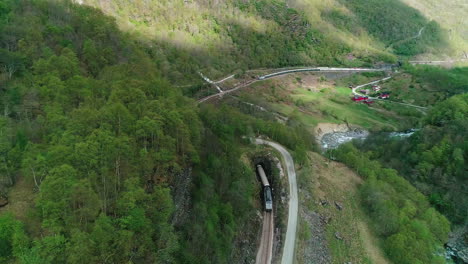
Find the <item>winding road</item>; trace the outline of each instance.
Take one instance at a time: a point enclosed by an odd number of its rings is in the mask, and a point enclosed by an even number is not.
[[[352,93],[355,95],[359,95],[364,96],[364,95],[356,91],[356,90],[366,86],[376,84],[390,79],[393,77],[387,77],[385,78],[371,82],[365,84],[359,85],[357,86],[352,89]],[[372,99],[374,99],[373,97]]]
[[[352,91],[353,95],[365,96],[364,94],[357,92],[357,89],[359,89],[366,86],[376,84],[390,79],[392,78],[391,76],[382,79],[371,82],[365,84],[359,85],[353,88]],[[376,97],[368,97],[369,99],[376,100],[385,100],[385,101],[398,104],[413,107],[421,110],[425,110],[428,108],[416,105],[405,103],[398,102],[385,99],[380,99]]]
[[[258,138],[255,139],[255,144],[260,145],[267,145],[279,151],[283,158],[285,164],[288,177],[289,185],[289,203],[287,228],[286,233],[285,240],[281,262],[281,264],[292,264],[294,261],[295,245],[297,225],[298,207],[298,196],[296,174],[293,159],[289,152],[284,147],[277,143]]]

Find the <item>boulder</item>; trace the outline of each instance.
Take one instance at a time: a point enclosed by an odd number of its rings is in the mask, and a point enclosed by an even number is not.
[[[336,239],[340,240],[344,240],[343,239],[340,233],[339,232],[335,232],[335,234],[334,234]]]
[[[322,200],[321,198],[320,203],[323,207],[324,206],[328,205],[328,201],[326,200]]]
[[[342,209],[343,211],[343,206],[341,205],[342,204],[336,201],[334,203],[337,209],[341,211]]]

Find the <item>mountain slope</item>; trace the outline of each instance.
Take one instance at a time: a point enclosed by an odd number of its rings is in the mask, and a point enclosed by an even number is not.
[[[396,60],[394,54],[405,55],[414,55],[425,51],[430,47],[438,47],[443,44],[439,27],[434,23],[430,23],[418,11],[407,6],[398,1],[340,1],[336,0],[322,1],[284,1],[280,0],[268,1],[243,1],[237,0],[215,1],[112,1],[82,0],[83,4],[92,5],[115,17],[122,29],[139,33],[139,38],[153,46],[155,56],[172,80],[183,80],[189,74],[202,70],[213,78],[220,77],[237,70],[243,70],[261,67],[275,67],[301,65],[340,65],[359,66],[381,61],[391,62]],[[406,42],[391,50],[386,50],[389,44],[415,36],[423,26],[429,27],[422,38]]]
[[[446,55],[458,59],[462,57],[468,58],[468,20],[465,18],[468,13],[468,6],[465,0],[448,0],[443,2],[435,0],[401,0],[405,3],[418,10],[428,18],[435,21],[440,24],[440,26],[448,32],[448,41],[452,52],[445,54]],[[428,54],[437,58],[441,58],[440,54]]]
[[[249,145],[240,140],[241,136],[257,131],[287,146],[292,150],[312,145],[305,134],[280,124],[247,116],[227,107],[220,109],[206,107],[201,110],[192,99],[186,97],[163,76],[163,72],[146,46],[118,29],[114,19],[91,7],[72,4],[67,1],[15,1],[0,3],[0,121],[0,198],[3,205],[7,197],[9,204],[0,208],[0,263],[232,263],[233,242],[241,229],[254,219],[255,180],[251,168],[240,160],[241,148],[248,149]],[[20,201],[16,200],[22,193],[30,196]],[[254,241],[245,245],[252,247]]]

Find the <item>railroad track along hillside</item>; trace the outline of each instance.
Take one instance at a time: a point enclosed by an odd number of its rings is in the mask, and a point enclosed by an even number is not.
[[[274,218],[273,211],[269,212],[264,212],[263,219],[263,223],[261,240],[259,249],[257,253],[256,264],[271,264],[272,258],[274,234]]]
[[[280,153],[283,158],[285,169],[288,175],[289,189],[288,216],[287,227],[286,231],[283,251],[282,253],[281,264],[293,264],[294,260],[297,223],[298,211],[298,196],[296,175],[293,158],[286,148],[279,144],[275,142],[270,141],[259,138],[254,139],[254,143],[258,145],[267,145],[275,149]]]

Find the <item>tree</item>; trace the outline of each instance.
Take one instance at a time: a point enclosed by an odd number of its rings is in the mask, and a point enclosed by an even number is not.
[[[93,231],[90,234],[90,238],[92,243],[93,255],[94,257],[92,262],[99,263],[112,263],[118,258],[118,254],[122,254],[126,252],[118,252],[119,248],[117,246],[119,242],[118,237],[118,233],[117,229],[113,226],[112,221],[109,217],[102,213],[97,219],[94,225]],[[125,241],[121,241],[122,243]]]
[[[66,254],[66,250],[68,242],[64,235],[59,235],[55,235],[47,236],[39,240],[34,241],[34,247],[32,248],[32,252],[36,252],[39,256],[40,262],[38,263],[50,263],[65,264],[67,258]]]
[[[67,263],[76,264],[85,264],[92,263],[93,255],[93,246],[92,241],[89,234],[76,229],[71,231],[71,237],[68,244],[67,249]]]
[[[43,219],[43,226],[57,233],[63,232],[67,227],[72,210],[72,194],[73,186],[76,182],[76,170],[72,167],[68,165],[62,165],[51,170],[44,181],[41,185],[41,190],[38,198],[36,202],[36,205],[40,212]]]
[[[0,48],[0,70],[5,73],[7,74],[8,79],[12,79],[13,75],[16,73],[21,73],[24,69],[24,58],[20,55]]]
[[[78,223],[82,227],[86,228],[88,224],[94,221],[97,217],[99,212],[100,207],[100,201],[97,195],[92,188],[89,179],[83,179],[75,183],[71,192],[71,203],[74,216],[74,221]]]
[[[15,250],[15,238],[23,233],[24,233],[22,224],[19,221],[15,220],[11,214],[4,214],[0,216],[0,262],[6,262],[12,257]]]
[[[450,222],[433,208],[428,208],[422,217],[434,235],[435,238],[441,243],[445,243],[448,239],[448,235],[450,231]]]
[[[6,177],[6,182],[9,182],[10,186],[14,184],[14,175],[12,170],[14,169],[11,163],[13,163],[9,159],[8,155],[13,146],[12,142],[13,140],[13,129],[9,119],[4,117],[0,117],[0,160],[2,161],[0,167],[0,173]],[[6,195],[4,188],[0,184],[0,196]]]
[[[47,167],[48,169],[46,157],[41,153],[40,146],[32,144],[29,144],[27,148],[28,151],[26,152],[22,162],[23,174],[27,176],[33,180],[35,187],[39,190],[42,182],[45,178],[48,172]]]

